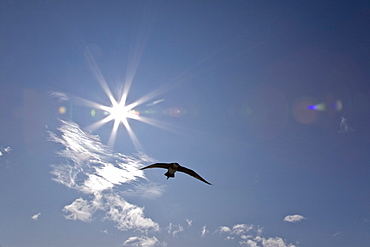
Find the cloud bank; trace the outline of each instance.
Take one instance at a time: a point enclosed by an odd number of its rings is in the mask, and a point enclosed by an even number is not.
[[[53,180],[79,192],[82,194],[61,210],[65,213],[65,218],[69,220],[77,220],[85,222],[91,222],[98,219],[113,221],[117,230],[135,232],[136,234],[122,241],[122,246],[141,246],[145,247],[168,246],[166,239],[174,238],[178,239],[188,235],[193,227],[193,220],[185,219],[183,224],[175,224],[171,223],[163,229],[155,222],[144,215],[144,208],[128,202],[123,198],[128,195],[154,198],[160,196],[163,192],[163,187],[147,180],[142,171],[137,169],[154,160],[142,153],[131,156],[115,153],[101,143],[98,137],[89,134],[80,129],[78,125],[72,122],[61,120],[61,125],[56,132],[49,132],[50,140],[62,146],[58,154],[62,159],[62,163],[52,165]],[[220,238],[226,245],[256,247],[260,246],[265,247],[295,247],[295,245],[287,243],[282,237],[264,237],[262,228],[247,224],[236,224],[232,226],[221,226],[213,231],[203,223],[202,227],[196,230],[200,239],[215,238]],[[297,216],[286,216],[287,220],[297,219]],[[36,214],[31,218],[37,220],[40,214]]]
[[[81,130],[78,125],[72,122],[61,120],[61,125],[58,130],[58,134],[51,132],[49,133],[51,141],[61,144],[63,148],[58,152],[59,156],[63,158],[64,163],[52,166],[52,170],[53,180],[66,186],[81,192],[87,198],[81,197],[76,199],[70,204],[65,206],[63,210],[66,219],[73,220],[80,220],[85,222],[89,222],[93,221],[97,211],[101,211],[105,215],[103,219],[115,222],[116,228],[123,231],[130,230],[149,231],[147,230],[159,231],[159,225],[151,219],[144,216],[144,208],[127,202],[122,196],[125,192],[138,195],[144,192],[144,196],[150,197],[161,196],[163,189],[159,186],[148,187],[139,180],[146,179],[142,171],[137,169],[145,163],[152,162],[151,158],[143,154],[139,154],[135,156],[128,156],[117,153],[113,153],[108,147],[102,145],[98,137],[90,135]],[[134,180],[138,185],[133,185]]]
[[[296,245],[286,242],[283,238],[279,237],[271,237],[267,238],[263,236],[262,237],[263,231],[262,227],[257,227],[253,225],[243,224],[237,224],[231,227],[225,226],[220,227],[215,231],[226,238],[223,238],[228,241],[238,241],[239,246],[254,247],[296,247]]]

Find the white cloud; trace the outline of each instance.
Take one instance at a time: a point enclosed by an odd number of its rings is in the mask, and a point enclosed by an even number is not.
[[[251,247],[258,247],[257,242],[254,241],[250,239],[249,239],[245,242],[246,246]]]
[[[117,228],[122,231],[134,229],[133,230],[147,231],[150,229],[154,231],[159,231],[159,225],[149,218],[144,217],[144,208],[127,202],[122,196],[127,192],[132,194],[139,193],[146,191],[146,195],[150,195],[161,196],[163,188],[158,186],[156,189],[151,189],[149,184],[140,183],[139,178],[145,179],[144,173],[137,168],[144,166],[143,162],[148,162],[154,160],[144,154],[140,153],[134,157],[112,152],[110,149],[102,144],[97,136],[90,135],[81,130],[76,123],[61,120],[60,134],[58,135],[50,132],[50,140],[62,144],[64,148],[58,154],[65,159],[65,163],[57,165],[53,165],[52,175],[54,176],[53,180],[66,186],[89,195],[88,199],[84,198],[79,198],[69,205],[66,205],[63,210],[66,214],[66,218],[72,220],[79,220],[87,222],[92,221],[97,210],[101,211],[106,215],[102,218],[115,222]],[[119,186],[119,190],[114,189]]]
[[[287,243],[282,238],[278,237],[269,238],[259,237],[258,236],[254,238],[251,236],[246,236],[246,240],[239,241],[239,245],[241,246],[254,247],[297,247],[293,244]]]
[[[186,221],[188,225],[188,227],[192,226],[192,220],[188,219],[186,219]]]
[[[31,218],[36,221],[37,219],[38,221],[38,219],[41,214],[42,213],[38,213],[38,214],[33,215]]]
[[[131,237],[126,240],[123,244],[125,246],[129,245],[130,246],[150,247],[157,246],[160,244],[159,240],[155,237],[154,236],[150,238],[151,237],[144,236],[140,236],[142,237]]]
[[[354,131],[354,129],[349,126],[348,123],[347,119],[343,117],[341,117],[340,126],[339,134],[340,133],[346,133],[352,131]]]
[[[285,217],[284,220],[284,221],[293,223],[301,221],[307,219],[301,215],[289,215]]]
[[[168,234],[172,234],[173,237],[180,232],[184,231],[184,229],[180,224],[176,225],[175,225],[171,223],[170,223],[168,227],[167,226],[168,232]]]
[[[92,221],[91,220],[92,214],[95,210],[93,206],[87,201],[81,198],[77,198],[72,204],[68,205],[65,206],[63,210],[65,212],[69,214],[65,216],[67,219],[74,220],[80,220],[86,222]]]
[[[256,227],[252,225],[244,224],[237,224],[232,227],[224,226],[220,227],[216,232],[218,232],[223,235],[227,234],[225,240],[230,241],[238,241],[240,246],[255,247],[295,247],[295,245],[288,243],[283,239],[279,237],[274,237],[266,238],[262,236],[261,237],[263,228],[259,227],[260,226]]]
[[[5,148],[0,148],[0,156],[4,155],[4,153],[10,153],[12,150],[9,146]]]
[[[206,228],[206,225],[204,225],[201,232],[201,236],[203,237],[209,232]]]
[[[62,102],[70,100],[69,99],[67,95],[61,92],[51,92],[50,95],[51,98],[56,98],[58,102]]]
[[[238,224],[233,226],[232,231],[231,233],[237,235],[245,234],[246,233],[253,229],[253,225],[242,224]]]
[[[107,199],[106,208],[107,206],[107,218],[117,223],[116,227],[120,230],[124,231],[125,230],[134,229],[139,230],[143,230],[147,231],[147,230],[151,229],[155,231],[159,231],[159,227],[158,223],[154,222],[149,218],[144,218],[144,209],[135,205],[129,203],[119,196],[114,194],[110,194],[104,197]]]
[[[262,246],[265,247],[295,247],[295,245],[291,244],[286,244],[284,240],[282,238],[278,237],[273,237],[275,238],[262,239]]]
[[[244,234],[248,232],[254,228],[253,225],[241,224],[237,224],[232,227],[232,228],[225,226],[223,226],[219,227],[218,231],[220,234],[224,233],[228,233],[234,235],[239,235]]]
[[[220,233],[231,232],[231,229],[229,227],[225,226],[221,226],[219,229],[219,231]]]
[[[137,169],[154,160],[142,153],[132,156],[115,153],[101,143],[98,137],[90,135],[81,130],[77,124],[63,120],[58,134],[50,133],[50,140],[64,146],[58,154],[65,159],[63,163],[52,166],[53,180],[84,194],[70,204],[65,206],[63,210],[67,219],[89,222],[100,216],[102,220],[112,221],[118,230],[125,231],[130,230],[144,232],[148,234],[149,232],[159,234],[161,230],[159,224],[144,216],[144,208],[130,203],[123,196],[140,196],[148,198],[155,198],[161,196],[164,190],[163,186],[148,181],[142,171]],[[243,246],[258,247],[256,246],[269,247],[273,246],[282,247],[291,247],[295,246],[287,243],[280,237],[268,238],[262,237],[262,228],[246,224],[235,224],[234,226],[219,226],[215,232],[221,234],[224,239]],[[160,242],[156,236],[149,237],[145,235],[132,237],[126,240],[123,245],[151,247],[158,246],[166,246],[166,242]],[[185,230],[182,225],[169,224],[167,229],[170,236],[175,237],[180,233],[186,231],[192,224],[192,220],[185,219],[188,226]],[[199,237],[205,238],[218,236],[210,233],[205,224]]]

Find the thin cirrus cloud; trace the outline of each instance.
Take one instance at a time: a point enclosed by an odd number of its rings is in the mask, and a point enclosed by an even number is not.
[[[168,232],[168,234],[170,234],[174,237],[179,233],[184,231],[184,227],[183,229],[182,225],[178,224],[178,225],[170,223],[168,227],[167,226]]]
[[[163,188],[159,186],[146,186],[138,180],[141,179],[146,179],[142,171],[137,169],[146,163],[154,160],[142,153],[135,156],[128,156],[113,152],[101,143],[98,137],[90,135],[81,130],[78,125],[72,122],[61,120],[61,125],[58,130],[58,134],[49,131],[51,141],[62,144],[63,149],[57,153],[66,160],[61,164],[54,165],[52,170],[53,180],[66,186],[88,195],[87,199],[81,197],[76,199],[70,204],[64,207],[63,212],[66,213],[65,218],[71,220],[80,220],[86,222],[91,222],[94,218],[95,212],[100,211],[105,213],[104,219],[108,219],[114,222],[117,229],[124,231],[129,230],[149,231],[147,230],[159,231],[159,225],[151,219],[145,217],[143,208],[128,202],[122,197],[126,192],[139,195],[143,194],[144,197],[156,197],[162,194]],[[134,180],[139,185],[133,185]]]
[[[124,242],[123,245],[126,246],[136,246],[147,247],[158,246],[159,242],[160,243],[158,239],[156,237],[152,237],[142,236],[140,237],[131,237]]]
[[[307,218],[301,215],[295,214],[297,215],[287,215],[284,219],[284,221],[292,223],[298,222],[303,220],[307,219]]]
[[[69,97],[65,94],[61,92],[51,92],[50,95],[51,98],[54,98],[58,100],[58,102],[64,102],[69,100]]]

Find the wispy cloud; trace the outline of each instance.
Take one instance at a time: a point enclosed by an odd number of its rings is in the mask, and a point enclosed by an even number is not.
[[[92,215],[96,209],[97,208],[94,208],[93,204],[88,201],[83,199],[84,198],[79,198],[69,205],[66,205],[63,210],[63,211],[68,214],[64,217],[71,220],[80,220],[86,222],[88,222],[92,220]]]
[[[287,215],[284,219],[284,221],[293,223],[301,221],[306,219],[308,219],[301,215],[296,214],[298,215]]]
[[[179,233],[184,231],[184,227],[183,229],[182,225],[178,224],[179,225],[175,225],[173,224],[171,222],[167,228],[168,230],[168,234],[170,234],[174,237],[175,236]]]
[[[69,99],[69,98],[65,93],[59,92],[51,92],[50,95],[51,98],[55,98],[58,102],[62,102],[70,100]]]
[[[5,165],[5,167],[9,168],[10,167],[9,164],[11,163],[9,157],[9,155],[12,150],[9,146],[5,148],[1,147],[0,148],[0,166]]]
[[[149,247],[157,246],[160,244],[159,240],[155,237],[150,237],[144,236],[138,237],[134,236],[136,237],[131,237],[126,240],[123,244],[125,246],[132,246]]]
[[[37,221],[39,217],[41,214],[42,213],[38,213],[38,214],[33,215],[31,218],[36,221]]]
[[[201,236],[203,237],[209,232],[206,228],[206,225],[204,225],[201,232]]]
[[[112,221],[118,230],[125,231],[131,230],[140,232],[145,235],[132,236],[123,242],[123,246],[142,246],[146,247],[167,246],[166,242],[160,239],[166,233],[152,218],[145,217],[144,208],[128,202],[124,197],[129,196],[142,196],[148,198],[157,198],[163,193],[164,187],[147,180],[143,172],[139,168],[155,160],[142,153],[130,156],[112,152],[109,148],[103,145],[98,138],[85,132],[75,123],[61,120],[61,125],[56,132],[50,132],[50,140],[63,145],[58,155],[63,158],[63,162],[52,166],[53,180],[81,193],[79,197],[74,199],[69,205],[65,205],[63,209],[66,219],[87,222],[92,222],[98,219]],[[295,247],[279,237],[265,238],[261,227],[247,224],[236,224],[232,226],[222,226],[212,231],[204,224],[199,230],[201,238],[221,237],[227,241],[232,241],[241,246],[258,246],[269,247],[273,246],[286,247]],[[170,223],[166,229],[169,237],[177,238],[180,233],[188,231],[193,224],[193,220],[185,219],[186,228],[181,224],[174,224]],[[35,215],[36,220],[40,215]]]
[[[123,231],[133,229],[133,230],[148,231],[148,230],[159,231],[159,225],[151,219],[144,216],[144,208],[127,202],[122,196],[127,192],[133,194],[137,191],[141,193],[148,190],[147,194],[159,196],[162,192],[162,187],[153,190],[146,186],[144,182],[146,178],[141,170],[137,170],[144,165],[142,164],[154,160],[142,153],[138,154],[134,157],[112,152],[110,149],[102,144],[97,136],[90,135],[80,129],[78,125],[72,122],[61,120],[61,125],[58,130],[59,134],[50,132],[50,140],[54,142],[62,144],[64,148],[57,153],[66,160],[63,164],[53,165],[53,180],[66,186],[88,195],[88,198],[81,197],[76,199],[70,204],[65,206],[63,210],[66,213],[65,218],[72,220],[79,220],[87,222],[94,220],[94,215],[98,210],[105,213],[104,218],[115,222],[117,228]]]
[[[340,127],[339,133],[346,133],[350,132],[355,130],[354,129],[350,127],[346,118],[345,117],[341,117],[340,126]]]
[[[217,229],[215,233],[219,233],[221,235],[226,236],[223,240],[230,241],[238,241],[239,246],[256,247],[295,247],[295,245],[287,242],[280,237],[271,237],[267,238],[262,236],[263,230],[260,226],[257,227],[253,225],[243,224],[237,224],[231,227],[226,226],[222,226]]]
[[[192,220],[188,219],[186,219],[186,221],[188,225],[188,227],[192,226]]]

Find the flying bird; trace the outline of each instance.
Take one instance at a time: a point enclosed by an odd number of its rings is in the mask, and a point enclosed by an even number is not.
[[[210,185],[212,184],[210,183],[204,179],[198,174],[194,171],[185,167],[182,166],[177,163],[156,163],[142,168],[139,170],[142,170],[150,168],[161,168],[168,169],[168,171],[163,175],[167,176],[167,179],[175,177],[174,173],[177,171],[186,173],[187,174]]]

